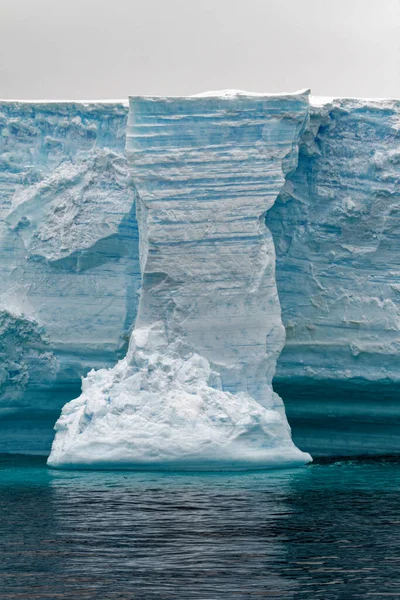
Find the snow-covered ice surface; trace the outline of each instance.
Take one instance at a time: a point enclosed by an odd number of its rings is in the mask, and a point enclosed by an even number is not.
[[[294,446],[281,399],[271,390],[276,361],[285,341],[275,280],[275,252],[271,235],[265,224],[265,212],[272,206],[284,184],[286,175],[296,169],[298,142],[308,118],[308,93],[272,96],[230,92],[185,98],[131,98],[127,137],[127,154],[137,194],[142,288],[135,328],[127,356],[111,370],[92,371],[83,382],[82,396],[66,405],[56,425],[56,436],[48,462],[52,466],[212,469],[263,468],[302,464],[311,458]]]

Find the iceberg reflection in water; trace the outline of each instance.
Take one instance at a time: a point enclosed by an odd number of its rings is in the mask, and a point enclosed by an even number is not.
[[[2,600],[18,597],[35,599],[52,598],[76,599],[195,598],[207,599],[228,598],[349,599],[379,596],[400,597],[400,582],[398,563],[400,552],[400,531],[397,524],[400,507],[400,462],[390,458],[320,462],[303,468],[243,474],[176,474],[120,472],[58,471],[45,468],[44,458],[2,457],[0,483],[0,585]]]

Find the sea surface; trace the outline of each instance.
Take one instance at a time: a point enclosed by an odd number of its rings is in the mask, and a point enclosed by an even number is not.
[[[137,599],[282,599],[365,599],[400,598],[400,460],[392,458],[322,461],[298,469],[242,474],[154,474],[123,472],[58,471],[47,468],[42,457],[4,456],[0,457],[0,599],[124,600]]]

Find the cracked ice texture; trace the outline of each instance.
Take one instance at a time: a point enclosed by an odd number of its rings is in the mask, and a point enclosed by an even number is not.
[[[271,235],[265,224],[265,215],[278,196],[287,175],[297,164],[298,141],[308,116],[308,93],[271,96],[226,92],[187,98],[131,98],[127,137],[127,154],[137,194],[142,284],[138,313],[127,356],[111,370],[92,371],[84,381],[82,396],[66,405],[56,426],[57,432],[48,464],[55,466],[189,468],[235,468],[280,466],[304,463],[311,458],[293,445],[282,402],[271,387],[276,361],[285,341],[275,280],[275,252]]]
[[[134,194],[125,159],[125,137],[128,103],[81,103],[59,102],[40,103],[0,102],[0,308],[6,332],[2,336],[6,359],[2,362],[1,384],[7,391],[0,396],[1,450],[26,451],[48,450],[51,439],[51,423],[66,400],[77,394],[81,377],[93,366],[111,365],[126,352],[128,334],[136,312],[139,269]],[[15,339],[14,350],[10,349],[10,339]]]

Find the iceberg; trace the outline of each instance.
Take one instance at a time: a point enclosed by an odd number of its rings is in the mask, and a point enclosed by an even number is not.
[[[141,292],[135,326],[126,356],[111,369],[92,370],[83,381],[81,397],[66,404],[56,425],[56,435],[47,464],[54,467],[204,469],[270,468],[303,464],[312,458],[294,446],[281,398],[272,390],[272,380],[285,337],[275,279],[275,252],[272,237],[265,224],[265,216],[282,189],[286,176],[296,168],[299,140],[309,117],[308,91],[278,96],[227,91],[185,98],[131,97],[127,133],[127,157],[135,188],[140,241]]]
[[[196,385],[173,380],[193,396],[197,385],[238,397],[240,393],[268,410],[284,412],[279,396],[283,398],[295,445],[315,455],[399,453],[400,410],[399,325],[400,272],[398,256],[399,157],[400,101],[309,97],[305,94],[266,96],[229,92],[204,94],[194,98],[132,99],[128,125],[129,101],[91,102],[0,102],[0,452],[49,454],[54,435],[53,428],[63,406],[81,394],[81,378],[106,368],[110,383],[119,360],[131,374],[142,362],[132,335],[133,327],[165,338],[167,356],[176,351],[182,364],[196,354],[210,366],[195,375]],[[228,422],[237,424],[231,441],[232,461],[241,417],[230,409]],[[256,416],[266,436],[271,430],[270,413]],[[159,365],[159,350],[146,347],[143,351]],[[205,407],[205,414],[214,414],[217,396]],[[257,120],[252,107],[264,103]],[[136,212],[137,207],[141,230],[140,249]],[[255,452],[257,444],[245,447]]]

